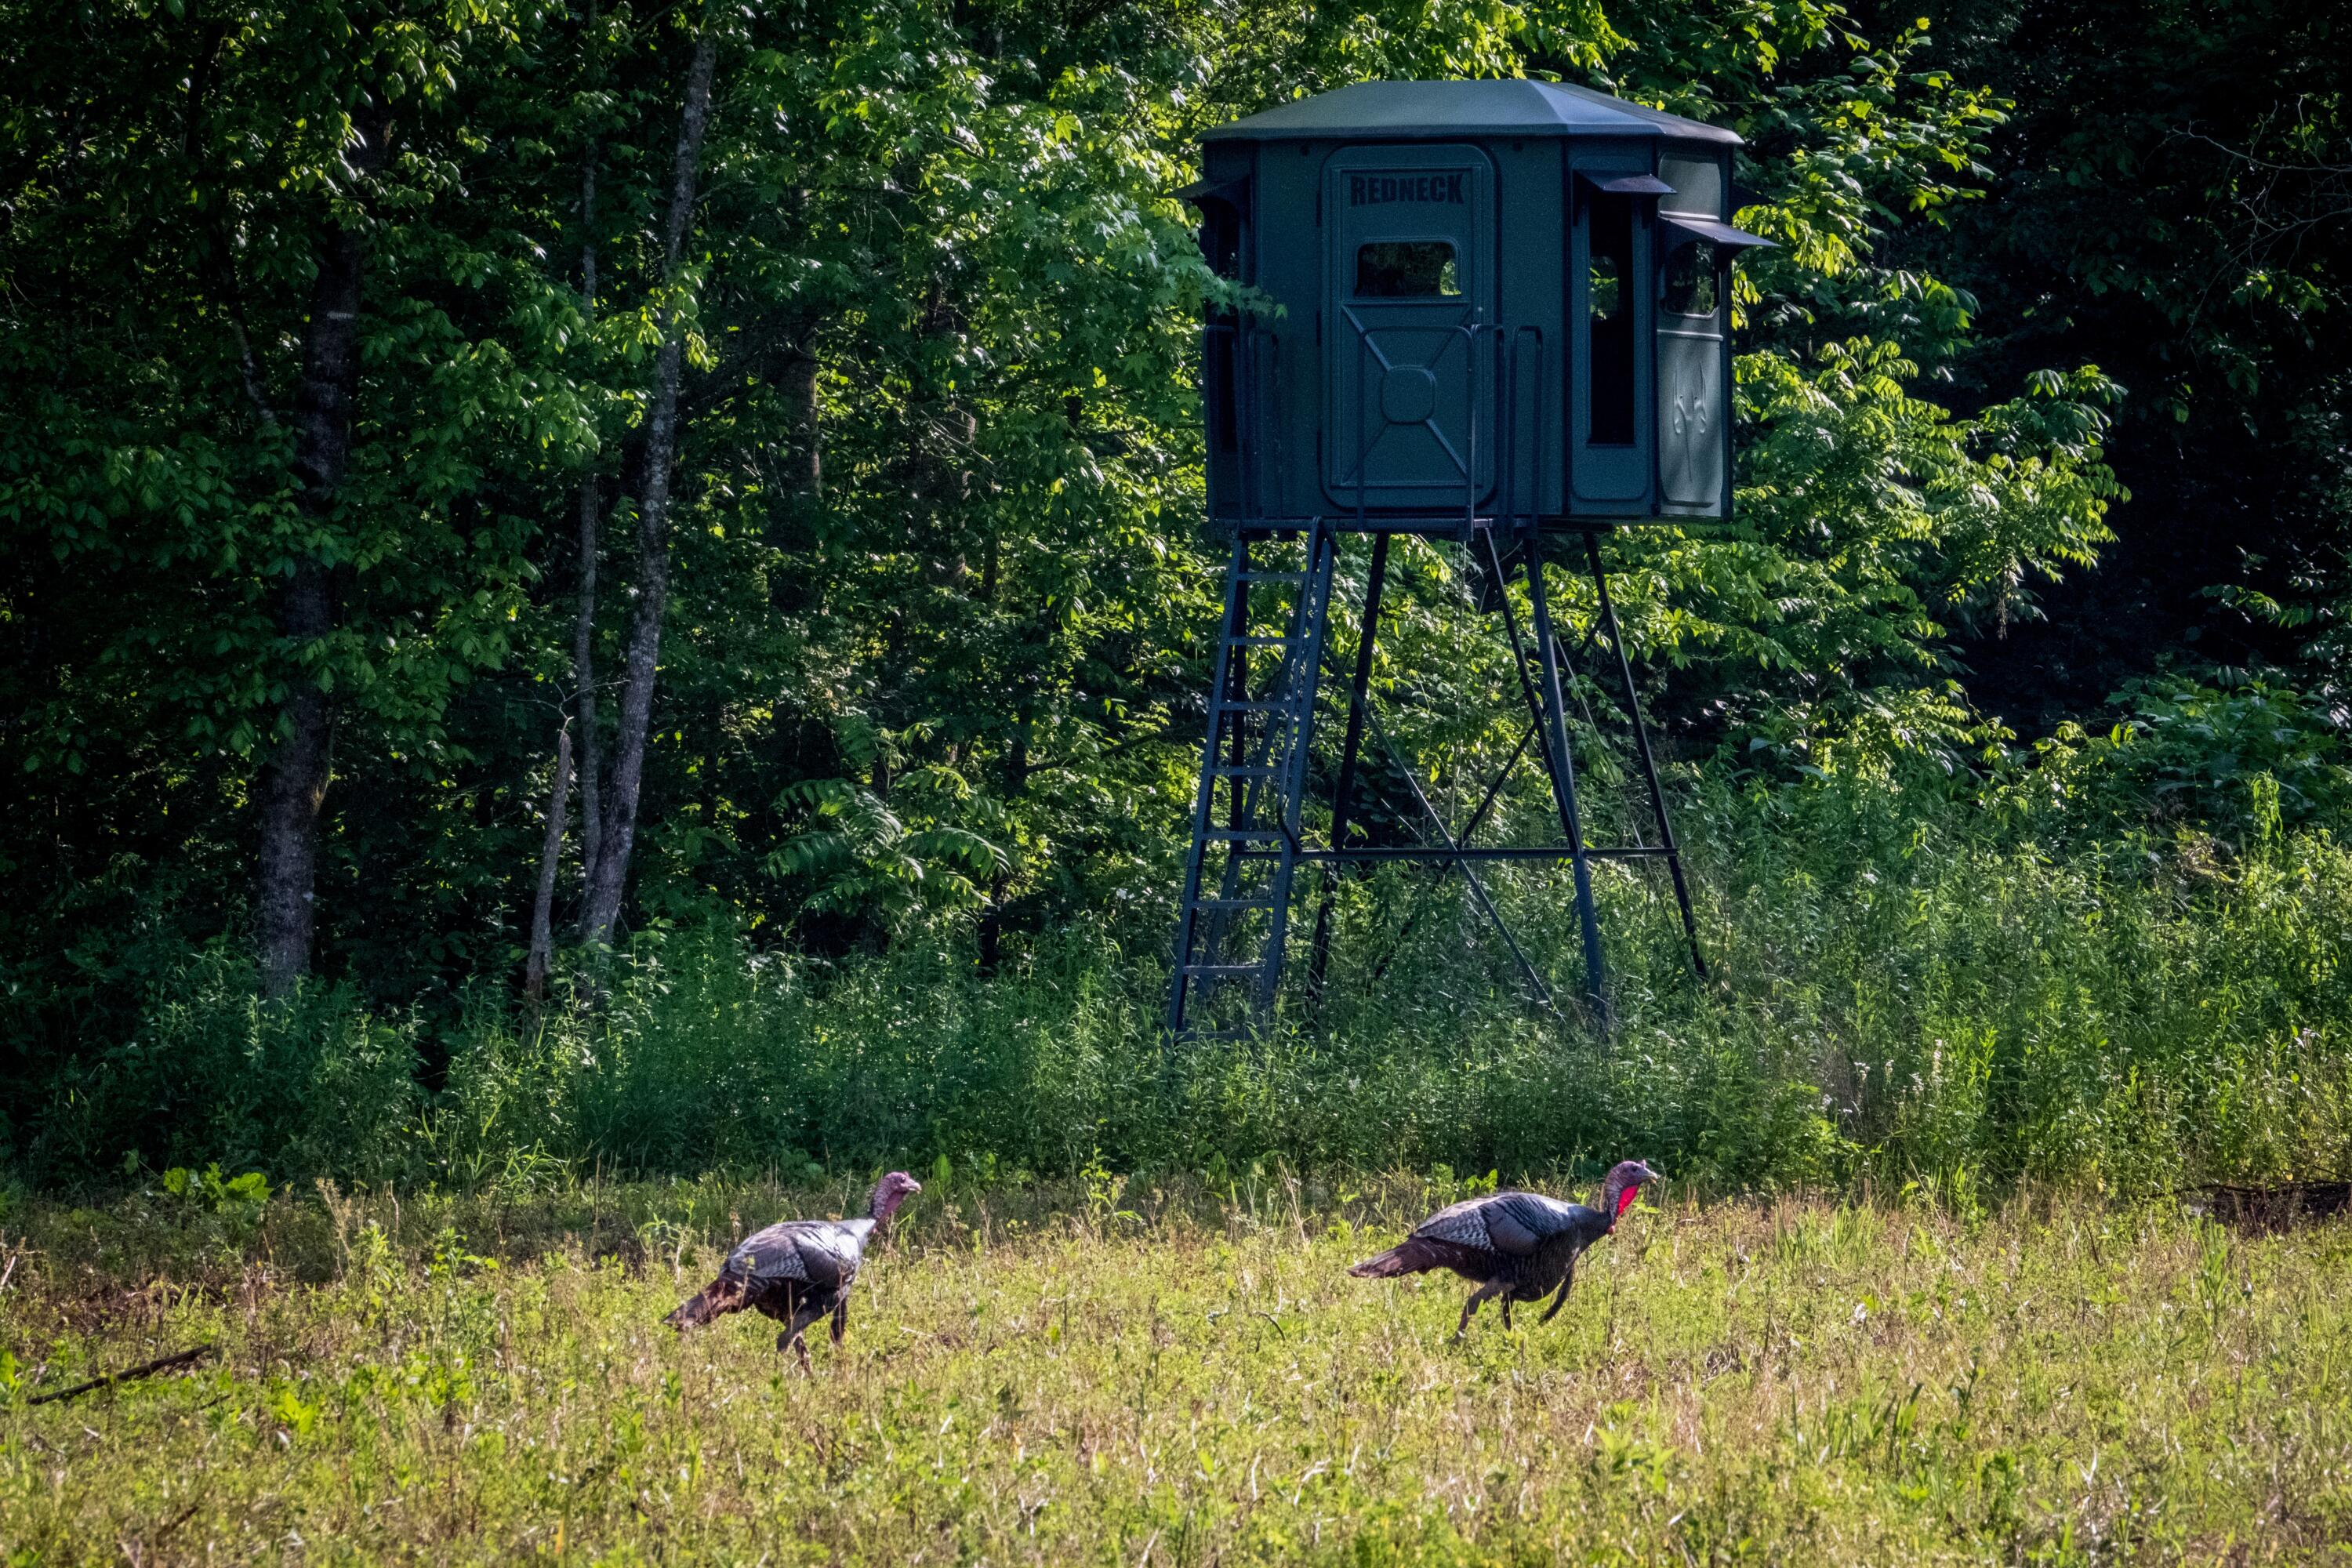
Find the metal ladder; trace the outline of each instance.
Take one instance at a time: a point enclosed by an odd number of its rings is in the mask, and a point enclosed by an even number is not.
[[[1254,562],[1250,534],[1237,531],[1230,565],[1182,895],[1168,1017],[1171,1037],[1184,1037],[1213,996],[1245,986],[1250,1014],[1261,1016],[1271,1007],[1282,968],[1291,894],[1301,844],[1301,817],[1339,535],[1319,517],[1305,531],[1299,564],[1288,569]],[[1291,588],[1286,629],[1279,635],[1260,635],[1252,617],[1253,588],[1263,584]],[[1270,652],[1279,655],[1263,689],[1252,690],[1252,656]]]

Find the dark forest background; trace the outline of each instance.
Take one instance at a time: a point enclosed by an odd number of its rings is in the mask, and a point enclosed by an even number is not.
[[[1900,6],[1760,0],[1393,5],[786,4],[0,4],[0,1161],[18,1182],[71,1184],[204,1161],[295,1176],[464,1182],[547,1165],[788,1170],[939,1154],[1039,1171],[1113,1162],[1580,1163],[1633,1142],[1729,1184],[1885,1173],[1956,1187],[2045,1172],[2128,1188],[2200,1173],[2352,1173],[2352,860],[2338,838],[2352,794],[2352,297],[2345,6],[2168,0]],[[1603,881],[1621,995],[1616,1035],[1525,1005],[1509,963],[1451,890],[1399,949],[1409,878],[1346,885],[1337,999],[1244,1044],[1165,1055],[1156,1030],[1223,552],[1201,524],[1194,323],[1217,292],[1178,198],[1202,128],[1349,79],[1555,75],[1738,130],[1748,226],[1780,241],[1739,275],[1740,515],[1729,529],[1628,531],[1607,545],[1721,973],[1696,982],[1658,889],[1631,874]],[[1380,697],[1444,809],[1510,752],[1507,666],[1457,557],[1414,545],[1398,565]],[[1548,974],[1574,977],[1559,879],[1531,868],[1497,884]],[[1600,690],[1586,755],[1608,815],[1623,775]],[[1520,778],[1496,831],[1540,830],[1541,781]]]

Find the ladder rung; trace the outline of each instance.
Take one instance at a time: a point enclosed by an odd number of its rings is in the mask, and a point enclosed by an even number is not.
[[[1272,766],[1220,764],[1213,770],[1220,777],[1246,777],[1250,776],[1271,777],[1278,776],[1282,770]]]
[[[1262,973],[1263,965],[1255,963],[1219,964],[1195,963],[1183,966],[1183,973],[1192,975],[1256,974]]]
[[[1276,906],[1273,899],[1244,899],[1202,898],[1195,901],[1195,909],[1229,910],[1271,910]]]
[[[1239,581],[1248,583],[1266,582],[1271,583],[1304,584],[1307,579],[1307,573],[1296,571],[1253,571],[1242,572],[1236,575]]]
[[[1269,712],[1294,713],[1300,705],[1295,701],[1259,700],[1227,700],[1220,699],[1213,705],[1216,710],[1224,712]]]
[[[1246,647],[1293,647],[1304,643],[1307,638],[1297,637],[1244,637],[1231,639],[1234,646]]]
[[[1212,830],[1202,835],[1204,841],[1233,843],[1273,842],[1280,841],[1284,836],[1280,829],[1226,829]]]

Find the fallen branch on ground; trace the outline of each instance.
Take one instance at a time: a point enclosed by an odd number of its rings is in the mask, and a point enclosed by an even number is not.
[[[70,1399],[90,1392],[191,1364],[214,1353],[217,1346],[205,1343],[128,1369],[90,1380],[67,1388],[38,1395],[27,1401],[29,1406]]]

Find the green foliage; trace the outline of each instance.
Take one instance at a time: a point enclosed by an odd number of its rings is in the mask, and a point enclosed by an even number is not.
[[[201,1174],[182,1167],[175,1167],[163,1173],[160,1183],[166,1193],[208,1205],[215,1213],[251,1207],[267,1203],[271,1194],[268,1178],[259,1172],[249,1172],[236,1177],[224,1179],[217,1163],[208,1164]]]
[[[1613,1041],[1528,1005],[1514,968],[1454,889],[1370,977],[1399,898],[1371,884],[1342,888],[1333,996],[1315,1024],[1286,1015],[1256,1037],[1162,1047],[1163,962],[1131,954],[1103,922],[1077,923],[988,974],[967,935],[908,933],[882,952],[828,964],[762,952],[707,928],[641,940],[625,960],[529,1014],[483,995],[448,1027],[372,1013],[348,992],[311,991],[284,1010],[254,1004],[233,965],[199,965],[158,989],[134,1042],[53,1089],[18,1128],[17,1159],[40,1180],[100,1179],[131,1149],[135,1162],[443,1184],[537,1184],[590,1169],[639,1173],[860,1171],[887,1164],[1066,1176],[1087,1169],[1349,1169],[1399,1163],[1518,1175],[1639,1152],[1715,1189],[1916,1181],[1945,1194],[2060,1181],[2141,1194],[2203,1177],[2327,1176],[2352,1156],[2352,855],[2326,829],[2289,825],[2284,791],[2263,774],[2242,786],[2244,834],[2234,842],[2146,816],[2161,767],[2126,740],[2000,763],[1981,795],[1835,771],[1706,792],[1685,818],[1716,984],[1693,985],[1671,902],[1612,868],[1601,879],[1620,1011]],[[1576,933],[1555,872],[1496,869],[1488,884],[1556,994],[1576,994]],[[2131,811],[2132,837],[2077,837]],[[419,1060],[446,1061],[436,1093],[417,1089]]]
[[[2347,1001],[2345,897],[2352,861],[2330,835],[2268,832],[2234,865],[2218,864],[2205,839],[2074,847],[2032,831],[1987,833],[1961,819],[1930,827],[1894,799],[1814,786],[1777,799],[1770,807],[1802,856],[1748,856],[1738,920],[1764,921],[1773,942],[1805,955],[1804,975],[1774,976],[1781,1024],[1818,1032],[1815,1062],[1830,1114],[1863,1168],[1941,1179],[1967,1168],[1988,1179],[2084,1179],[2128,1192],[2162,1188],[2195,1173],[2270,1178],[2331,1169],[2341,1156],[2347,1071],[2337,1016]],[[2229,1110],[2248,1100],[2296,1108],[2268,1133]]]
[[[787,790],[779,805],[805,805],[826,826],[784,840],[768,860],[770,873],[780,878],[803,878],[813,886],[803,906],[812,910],[876,911],[893,930],[903,929],[913,916],[974,910],[987,903],[987,884],[1009,865],[1003,851],[975,832],[944,823],[934,809],[928,826],[911,829],[876,795],[844,780],[801,783]],[[934,766],[899,781],[900,800],[930,798],[950,811],[971,799],[971,786],[946,768]]]
[[[165,1190],[228,1203],[249,1192],[257,1165],[299,1180],[329,1173],[378,1181],[408,1170],[408,1145],[426,1096],[418,1083],[417,1024],[372,1014],[349,989],[316,985],[282,1006],[258,1001],[247,965],[211,952],[158,981],[131,1038],[60,1075],[51,1088],[59,1114],[45,1118],[19,1152],[37,1167],[99,1169],[145,1164],[166,1167]],[[224,1184],[217,1173],[222,1165],[249,1172]]]
[[[2352,276],[2346,268],[2352,127],[2341,85],[2342,22],[2329,10],[2266,0],[2079,0],[2064,6],[1938,12],[1938,37],[1969,75],[2000,80],[2015,105],[1995,144],[2005,168],[1998,199],[1963,209],[1938,259],[1951,282],[1979,299],[1979,342],[1955,370],[1970,396],[2000,368],[2048,363],[2054,344],[2102,365],[2133,391],[2109,439],[2109,458],[2138,497],[2128,542],[2102,580],[2071,593],[2067,625],[2015,650],[2021,676],[2048,672],[2039,729],[2074,716],[2167,651],[2223,665],[2295,660],[2309,677],[2326,670],[2341,703],[2347,546],[2352,544],[2352,445],[2345,441],[2346,366],[2352,357]]]
[[[2171,677],[2136,681],[2117,696],[2124,718],[2102,738],[2063,733],[2043,749],[2042,768],[2080,798],[2084,807],[2126,823],[2160,827],[2210,826],[2245,845],[2263,831],[2253,809],[2258,800],[2268,798],[2280,821],[2335,826],[2352,816],[2352,763],[2336,718],[2294,687],[2259,675],[2225,682]]]
[[[2104,289],[2158,305],[2231,386],[2267,357],[2293,373],[2295,440],[2325,493],[2333,405],[2316,393],[2341,247],[2240,255],[2225,312],[2200,314],[2189,296],[2266,160],[2323,195],[2335,110],[2315,95],[2210,157],[2136,118],[2115,142],[2048,121],[2051,83],[2016,66],[2025,22],[1927,24],[1814,0],[1109,7],[771,6],[650,14],[521,5],[93,13],[66,44],[44,12],[0,0],[16,69],[0,130],[0,757],[26,829],[0,848],[0,1122],[10,1162],[46,1179],[97,1179],[122,1163],[479,1184],[579,1166],[833,1169],[906,1153],[1066,1173],[1088,1159],[1542,1167],[1634,1142],[1743,1186],[1896,1169],[1963,1184],[2073,1159],[2095,1173],[2312,1163],[2335,1136],[2330,1088],[2285,1116],[2280,1082],[2325,1085],[2342,1045],[2327,931],[2347,795],[2336,556],[2297,554],[2293,584],[2232,580],[2234,605],[2296,631],[2306,672],[2152,679],[2023,752],[1969,694],[1969,654],[2065,614],[2051,585],[2116,549],[2118,424],[2186,384],[2124,391],[2058,319]],[[1630,652],[1708,816],[1695,845],[1731,989],[1693,993],[1654,899],[1609,878],[1630,1052],[1603,1052],[1441,918],[1329,1023],[1164,1061],[1156,971],[1191,795],[1219,554],[1202,539],[1193,330],[1213,279],[1175,198],[1204,125],[1360,78],[1525,72],[1596,82],[1742,132],[1743,223],[1782,242],[1739,272],[1738,525],[1634,531],[1609,545]],[[527,1012],[507,998],[532,895],[583,566],[601,573],[587,641],[601,681],[620,668],[657,323],[688,329],[667,606],[623,960]],[[1444,802],[1510,752],[1508,658],[1462,629],[1472,574],[1451,544],[1401,548],[1374,680],[1394,739]],[[241,963],[257,800],[286,693],[309,681],[334,698],[334,774],[320,826],[317,981],[283,1007],[255,1005]],[[289,427],[321,235],[367,243],[350,471],[331,510],[301,508]],[[703,181],[677,278],[661,264],[681,82],[700,26],[719,58]],[[1554,991],[1576,991],[1558,889],[1535,872],[1496,883]],[[1601,825],[1627,815],[1607,695],[1581,682],[1580,749]],[[2169,0],[2132,48],[2237,61],[2242,34]],[[2187,251],[2115,219],[2131,166],[2194,216]],[[295,638],[274,607],[297,562],[329,574],[333,630]],[[1984,242],[1985,194],[2018,174],[2042,220],[2019,257]],[[1496,832],[1547,832],[1548,802],[1524,776],[1496,804]],[[1360,959],[1399,877],[1340,890]],[[558,847],[558,926],[576,898],[578,832]],[[589,563],[574,545],[583,485],[606,524]],[[2111,93],[2113,75],[2062,49],[2050,70]],[[379,121],[395,154],[363,171],[346,153]],[[1598,605],[1562,592],[1571,637]]]
[[[1644,653],[1837,724],[1846,707],[1804,687],[1827,669],[1861,692],[1937,662],[1943,620],[2025,614],[2027,582],[2091,556],[2114,487],[2098,463],[2103,381],[2073,372],[1962,419],[1919,397],[1915,367],[1965,325],[1931,276],[1874,260],[1874,247],[1974,193],[1995,105],[1923,64],[1933,40],[1907,25],[1872,49],[1838,6],[1666,10],[1633,18],[1568,5],[1279,12],[1185,5],[1129,15],[943,14],[919,5],[728,17],[702,201],[677,306],[691,322],[677,563],[638,879],[643,917],[675,921],[725,910],[829,953],[903,935],[915,916],[979,914],[1018,935],[1085,910],[1165,897],[1215,558],[1195,548],[1199,442],[1189,369],[1195,308],[1214,289],[1171,190],[1204,123],[1360,76],[1613,70],[1629,92],[1742,128],[1765,200],[1749,217],[1788,242],[1742,297],[1764,333],[1742,364],[1754,525],[1730,540],[1667,537],[1630,566],[1624,606]],[[288,679],[327,685],[342,712],[320,903],[328,966],[385,997],[453,996],[510,953],[570,639],[573,495],[594,476],[626,521],[659,282],[656,237],[682,50],[667,22],[520,7],[356,19],[336,69],[289,92],[274,59],[338,14],[285,13],[198,35],[205,63],[173,99],[142,85],[185,72],[172,30],[122,17],[77,58],[46,58],[11,128],[31,161],[1,262],[12,282],[0,551],[38,571],[6,616],[27,679],[5,763],[91,818],[132,884],[152,889],[184,845],[215,849],[186,919],[217,932],[246,811]],[[324,217],[365,225],[373,258],[350,485],[328,532],[313,538],[293,510],[282,417],[311,237]],[[291,658],[269,600],[297,553],[335,573],[340,625]],[[381,102],[394,112],[400,156],[359,184],[335,164],[341,130]],[[75,97],[105,166],[57,163],[52,123]],[[63,984],[37,920],[9,941],[47,994]],[[625,582],[608,593],[592,646],[608,672],[618,654]],[[55,900],[78,878],[54,864],[24,871]],[[112,308],[125,255],[146,293]],[[583,244],[597,251],[596,297],[581,298]],[[154,214],[200,212],[192,237]]]

